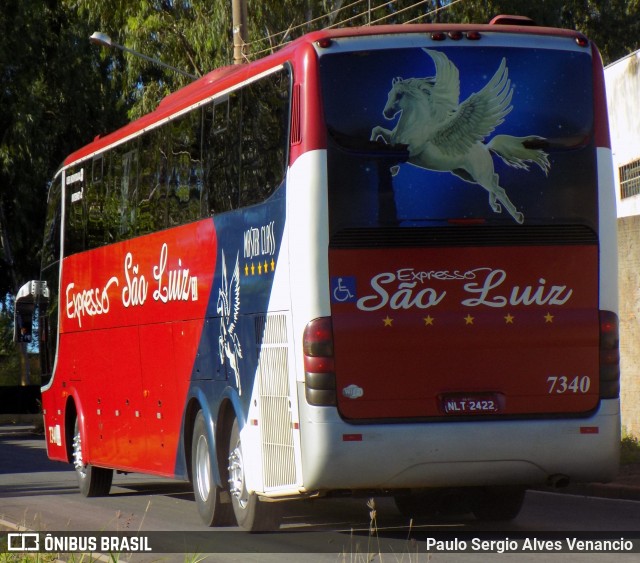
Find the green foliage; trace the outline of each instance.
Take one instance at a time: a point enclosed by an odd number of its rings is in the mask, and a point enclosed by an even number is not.
[[[621,465],[631,464],[640,463],[640,442],[636,436],[627,434],[623,436],[621,443]]]
[[[21,368],[20,357],[13,339],[13,314],[11,309],[6,307],[6,301],[0,309],[0,388],[4,386],[20,385]]]
[[[233,62],[232,1],[195,2],[188,0],[4,0],[0,4],[0,244],[0,294],[17,291],[15,286],[38,276],[40,247],[48,182],[64,157],[96,136],[154,109],[164,96],[189,82],[185,77],[114,49],[108,50],[89,44],[88,37],[94,31],[106,32],[117,43],[200,76],[213,69]],[[425,2],[414,0],[282,0],[278,2],[247,0],[248,9],[246,58],[251,60],[265,55],[306,32],[332,26],[374,25],[413,22],[486,22],[499,13],[531,16],[538,24],[577,29],[596,41],[607,63],[636,50],[640,33],[640,0],[429,0]]]
[[[15,264],[16,279],[18,284],[38,276],[39,262],[37,250],[41,243],[48,182],[65,155],[100,132],[123,123],[125,117],[119,109],[119,95],[108,78],[106,65],[98,60],[95,52],[85,39],[89,35],[86,26],[74,13],[61,10],[57,2],[46,0],[4,0],[0,6],[0,72],[2,87],[0,92],[0,205],[7,239]],[[8,258],[7,247],[0,254],[0,295],[16,291],[10,270],[15,267]]]

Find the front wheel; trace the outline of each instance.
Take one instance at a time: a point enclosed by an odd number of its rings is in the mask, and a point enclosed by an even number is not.
[[[249,493],[246,488],[244,460],[238,422],[236,418],[233,424],[229,446],[229,486],[232,504],[238,525],[246,531],[253,532],[278,530],[280,524],[280,506],[276,503],[260,501],[255,493]]]
[[[113,470],[92,466],[84,462],[82,447],[82,440],[79,428],[78,420],[76,419],[74,427],[73,448],[72,458],[78,481],[81,494],[86,497],[96,497],[108,495],[112,484],[113,474]]]

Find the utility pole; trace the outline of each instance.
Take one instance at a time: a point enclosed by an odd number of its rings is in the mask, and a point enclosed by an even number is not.
[[[232,0],[232,18],[233,34],[234,56],[234,64],[242,64],[244,61],[244,47],[248,41],[247,26],[247,7],[246,0]]]

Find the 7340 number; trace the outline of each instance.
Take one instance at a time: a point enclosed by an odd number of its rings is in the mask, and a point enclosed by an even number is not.
[[[561,376],[550,376],[547,378],[548,390],[548,394],[587,394],[591,385],[591,378],[588,376],[577,376],[573,377]]]

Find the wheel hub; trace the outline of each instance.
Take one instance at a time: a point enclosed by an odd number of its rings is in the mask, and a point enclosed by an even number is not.
[[[83,461],[82,454],[81,438],[79,432],[74,436],[73,443],[73,464],[77,472],[82,478],[86,477],[86,467]]]
[[[210,460],[208,446],[206,438],[204,436],[200,436],[198,440],[196,454],[196,482],[198,490],[198,493],[202,499],[206,501],[208,498],[211,490],[210,471]]]
[[[242,454],[239,443],[230,454],[229,457],[229,464],[228,468],[229,472],[229,487],[231,496],[235,499],[242,508],[246,507],[248,500],[246,497],[246,489],[244,483],[244,475]]]

